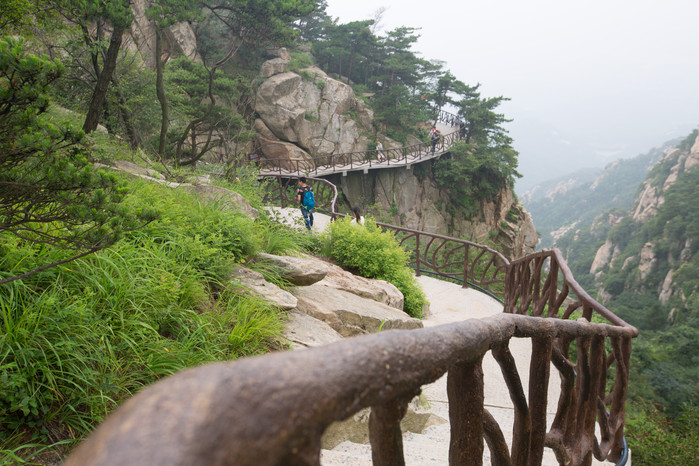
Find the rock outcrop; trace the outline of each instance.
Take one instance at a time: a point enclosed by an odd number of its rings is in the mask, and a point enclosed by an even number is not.
[[[239,293],[249,293],[270,304],[278,308],[285,310],[291,310],[296,308],[298,301],[293,295],[274,284],[266,281],[262,274],[242,266],[238,266],[233,269],[229,278],[229,288]]]
[[[256,257],[257,266],[268,268],[293,285],[288,292],[267,281],[261,273],[239,265],[235,267],[229,278],[229,288],[241,293],[250,293],[279,309],[287,311],[286,338],[294,349],[323,345],[343,338],[390,329],[414,329],[422,327],[422,322],[407,315],[403,310],[403,296],[397,288],[388,282],[359,277],[323,260],[309,256],[297,257],[272,255],[263,253]]]
[[[608,237],[603,245],[598,249],[590,270],[601,285],[607,270],[615,274],[618,270],[615,259],[623,254],[620,269],[633,278],[624,285],[627,291],[635,288],[649,290],[656,289],[659,303],[670,306],[671,297],[679,297],[682,302],[687,302],[680,286],[674,283],[678,276],[677,272],[692,259],[692,238],[688,236],[670,240],[664,232],[655,237],[651,237],[634,249],[620,246],[617,242],[624,244],[629,241],[627,235],[614,241]],[[642,225],[653,220],[666,201],[665,196],[668,190],[689,170],[695,170],[699,162],[699,138],[695,133],[681,145],[665,151],[663,156],[641,185],[635,202],[627,217],[620,217],[609,214],[604,221],[613,226],[627,219],[637,230]],[[599,296],[603,301],[611,299],[613,295],[605,294]],[[673,308],[670,312],[671,319],[677,309]]]
[[[496,242],[500,251],[510,258],[517,258],[534,251],[537,241],[537,234],[531,217],[517,201],[509,188],[501,191],[494,200],[481,202],[479,214],[467,219],[461,212],[451,213],[440,207],[450,203],[449,193],[441,189],[437,183],[429,176],[418,176],[414,168],[400,169],[373,170],[365,174],[361,172],[349,172],[346,176],[336,175],[329,177],[330,181],[338,185],[350,204],[364,207],[378,204],[382,206],[382,210],[397,212],[390,223],[427,232],[462,238],[479,243]]]
[[[287,155],[293,160],[304,160],[336,154],[366,151],[369,140],[362,132],[370,130],[373,114],[361,101],[357,100],[350,86],[331,78],[318,68],[310,67],[297,73],[288,71],[288,59],[274,58],[262,64],[261,75],[266,78],[257,90],[255,109],[260,118],[255,124],[258,142],[265,157],[269,159],[286,159]],[[290,145],[298,147],[293,150]]]
[[[375,333],[383,329],[414,329],[423,327],[420,320],[412,318],[402,311],[384,304],[360,297],[352,293],[327,286],[321,282],[307,287],[296,287],[291,291],[298,300],[297,308],[306,314],[325,322],[344,337],[353,336],[368,333]]]
[[[325,278],[328,273],[330,265],[322,261],[308,257],[301,257],[281,256],[265,253],[257,255],[258,259],[272,266],[280,274],[283,279],[296,286],[309,286]]]
[[[134,18],[130,31],[131,41],[126,43],[139,52],[145,64],[151,68],[155,68],[155,47],[156,27],[153,21],[149,20],[146,15],[146,10],[152,5],[152,0],[135,0],[131,2]],[[195,34],[190,24],[186,22],[174,24],[165,30],[164,36],[163,53],[178,52],[194,61],[202,61],[197,51],[197,42]]]

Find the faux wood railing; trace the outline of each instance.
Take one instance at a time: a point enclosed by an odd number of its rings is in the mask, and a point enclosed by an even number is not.
[[[465,287],[475,287],[501,300],[504,298],[506,264],[509,262],[506,257],[492,248],[469,241],[383,223],[377,221],[377,225],[393,233],[410,256],[409,266],[415,270],[417,276],[426,273],[460,282]],[[293,175],[285,176],[264,176],[265,190],[263,202],[283,207],[298,206],[297,197],[298,176]],[[317,210],[330,215],[333,219],[347,216],[338,212],[338,193],[335,185],[321,178],[306,178],[315,191]]]
[[[420,143],[403,147],[386,149],[382,151],[386,158],[385,162],[380,161],[378,151],[373,150],[325,155],[303,160],[277,159],[260,158],[259,167],[266,175],[276,174],[286,176],[290,175],[303,176],[316,176],[339,172],[356,170],[362,168],[401,166],[434,158],[435,154],[440,154],[446,151],[462,138],[458,128],[454,126],[452,131],[442,136],[433,148],[432,142]],[[437,115],[436,121],[449,125],[453,125],[457,116],[445,111],[440,111]]]
[[[454,465],[481,465],[486,442],[494,465],[541,465],[545,446],[552,449],[561,465],[590,465],[593,457],[599,460],[618,461],[624,457],[623,434],[631,343],[638,331],[595,301],[579,286],[557,250],[539,252],[511,262],[497,252],[469,243],[485,259],[457,261],[465,276],[489,287],[498,281],[491,277],[503,274],[504,313],[494,317],[411,331],[394,330],[345,340],[314,349],[286,352],[199,367],[174,375],[144,390],[117,410],[75,451],[65,464],[232,465],[319,465],[321,433],[333,422],[341,420],[366,407],[372,407],[369,425],[373,465],[404,465],[400,422],[409,402],[423,387],[447,373],[450,426],[449,464]],[[514,409],[514,425],[509,448],[502,429],[484,406],[482,359],[489,350],[500,366]],[[457,245],[461,240],[394,227],[422,245],[415,256],[418,263],[452,275],[451,253],[433,253],[447,248],[435,245],[442,237]],[[527,391],[523,385],[508,344],[512,338],[530,338],[532,347]],[[561,387],[558,407],[551,428],[547,431],[547,398],[551,366],[560,373]],[[488,273],[473,273],[485,263]],[[425,247],[423,236],[436,246]]]
[[[298,204],[297,196],[298,184],[298,176],[293,175],[284,177],[278,175],[276,176],[268,176],[263,178],[264,188],[263,202],[267,204],[274,205],[284,208],[292,206],[297,208]],[[316,205],[316,210],[331,215],[334,219],[338,211],[338,191],[336,186],[332,183],[324,179],[308,177],[307,180],[310,186],[313,188]]]

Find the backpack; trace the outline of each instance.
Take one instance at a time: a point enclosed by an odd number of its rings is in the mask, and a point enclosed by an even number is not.
[[[302,202],[303,205],[306,210],[311,210],[315,208],[315,202],[314,195],[312,190],[308,189],[304,194]]]

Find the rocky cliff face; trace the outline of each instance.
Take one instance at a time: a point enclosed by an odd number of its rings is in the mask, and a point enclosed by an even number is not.
[[[312,159],[334,154],[366,151],[370,140],[367,134],[373,134],[372,124],[373,112],[355,97],[351,87],[330,77],[317,68],[308,68],[297,73],[289,71],[289,56],[282,54],[264,63],[260,73],[266,78],[257,91],[255,109],[260,118],[255,122],[256,139],[266,159],[274,159],[283,167],[311,166]],[[393,223],[410,228],[467,239],[476,242],[497,242],[500,250],[510,257],[518,257],[533,251],[536,245],[537,237],[531,217],[517,201],[510,189],[503,190],[494,201],[481,203],[479,216],[468,219],[459,214],[453,215],[438,207],[449,204],[449,194],[427,177],[417,177],[411,167],[407,169],[373,170],[369,173],[351,172],[343,176],[330,177],[331,181],[341,187],[346,203],[363,207],[380,205],[382,211],[395,212]]]
[[[372,129],[373,112],[365,107],[364,103],[356,98],[351,87],[327,76],[322,70],[311,66],[297,73],[287,71],[290,65],[290,57],[282,50],[277,57],[264,63],[260,72],[265,79],[256,92],[255,110],[260,118],[254,123],[260,149],[266,158],[287,161],[310,161],[314,158],[337,154],[366,151],[369,141],[367,135]]]
[[[155,24],[147,18],[145,13],[152,3],[152,0],[132,0],[132,7],[134,14],[134,20],[130,31],[131,41],[126,43],[139,52],[145,64],[151,68],[155,68],[155,37],[156,31]],[[197,42],[193,29],[189,23],[184,22],[173,25],[165,31],[165,42],[163,52],[169,55],[173,52],[177,52],[195,61],[200,61],[201,59],[197,51]]]
[[[629,234],[621,235],[612,233],[598,250],[590,270],[600,284],[604,283],[604,273],[620,274],[627,277],[624,287],[628,289],[632,286],[642,290],[652,290],[662,304],[667,304],[672,296],[680,298],[682,302],[687,302],[686,290],[676,284],[674,278],[679,270],[686,272],[696,250],[696,238],[692,237],[692,229],[686,230],[681,224],[691,224],[693,212],[662,212],[667,193],[680,179],[699,165],[699,137],[695,133],[687,145],[667,152],[650,173],[640,187],[638,196],[626,219],[610,218],[611,224],[625,224]],[[640,235],[645,239],[637,245],[628,238]],[[699,199],[682,199],[689,206],[694,206]],[[601,298],[611,296],[606,289]],[[645,226],[659,224],[650,229]],[[685,179],[683,183],[692,182]],[[692,189],[683,192],[691,193]]]
[[[493,201],[481,202],[479,215],[474,218],[466,218],[461,213],[451,214],[441,207],[449,203],[449,194],[440,188],[434,180],[425,176],[417,176],[413,169],[395,169],[373,170],[366,174],[359,172],[350,172],[345,176],[337,175],[330,178],[331,181],[341,187],[343,194],[350,205],[364,207],[379,204],[383,211],[394,212],[392,223],[409,228],[450,236],[457,237],[480,243],[494,242],[498,244],[498,249],[510,258],[517,258],[534,251],[538,239],[531,217],[516,200],[511,189],[502,190]]]

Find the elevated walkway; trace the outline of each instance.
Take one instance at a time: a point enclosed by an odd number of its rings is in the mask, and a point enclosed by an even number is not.
[[[385,149],[383,153],[386,159],[382,161],[375,150],[362,152],[339,154],[333,154],[309,160],[263,160],[260,169],[260,176],[306,176],[321,177],[336,174],[345,175],[350,172],[360,172],[367,173],[371,170],[404,168],[409,170],[412,165],[439,158],[443,155],[448,153],[453,145],[461,139],[458,128],[439,121],[435,124],[442,136],[432,151],[432,143],[423,143],[398,149]]]

